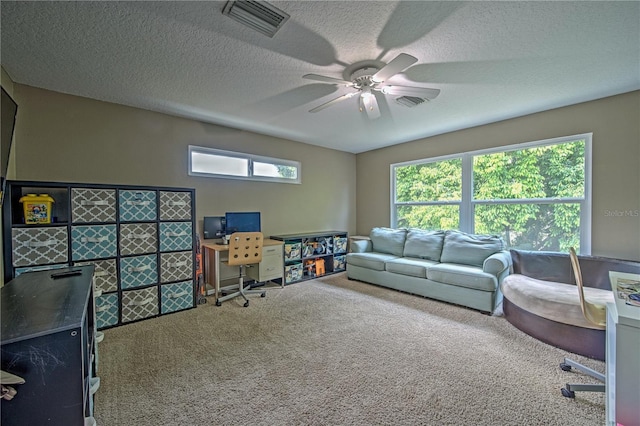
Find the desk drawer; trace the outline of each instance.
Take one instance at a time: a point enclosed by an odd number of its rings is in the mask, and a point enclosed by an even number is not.
[[[194,298],[193,281],[187,281],[171,284],[163,284],[161,287],[161,313],[163,314],[193,307],[194,305]]]
[[[143,289],[123,291],[122,295],[122,322],[129,322],[157,315],[159,311],[158,306],[158,291],[157,286],[154,286]]]

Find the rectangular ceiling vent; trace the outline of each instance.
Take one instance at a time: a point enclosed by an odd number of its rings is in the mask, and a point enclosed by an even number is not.
[[[406,107],[410,108],[415,107],[425,102],[427,100],[422,98],[410,96],[403,96],[395,99],[397,103]]]
[[[227,2],[223,10],[223,14],[269,37],[273,37],[275,34],[289,18],[290,16],[277,8],[264,1],[233,0]]]

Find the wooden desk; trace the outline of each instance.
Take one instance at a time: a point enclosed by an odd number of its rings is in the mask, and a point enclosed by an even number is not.
[[[213,292],[207,291],[207,295],[214,295],[217,299],[220,294],[221,268],[221,262],[223,253],[227,253],[229,248],[228,245],[216,243],[203,243],[202,247],[204,267],[203,271],[204,273],[205,282],[208,286],[213,287]],[[264,239],[263,244],[265,248],[283,245],[283,241],[268,239]],[[280,279],[282,275],[282,266],[280,266]],[[284,281],[282,285],[284,287]]]

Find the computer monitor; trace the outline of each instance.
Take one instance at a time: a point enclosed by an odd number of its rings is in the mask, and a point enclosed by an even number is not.
[[[260,212],[227,212],[225,215],[226,222],[225,233],[229,235],[235,232],[261,232],[261,221]]]
[[[203,229],[204,239],[208,239],[221,238],[225,235],[225,216],[216,216],[214,217],[204,217],[203,225]]]

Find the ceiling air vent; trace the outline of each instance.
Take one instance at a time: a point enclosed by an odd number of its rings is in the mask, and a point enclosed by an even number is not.
[[[241,23],[246,26],[255,30],[269,37],[273,37],[276,33],[289,18],[290,16],[282,11],[264,1],[234,0],[227,2],[222,13]]]
[[[422,98],[410,96],[403,96],[395,99],[398,104],[411,108],[419,105],[425,102],[427,100]]]

